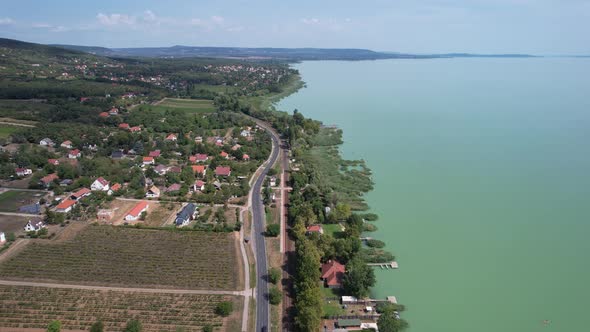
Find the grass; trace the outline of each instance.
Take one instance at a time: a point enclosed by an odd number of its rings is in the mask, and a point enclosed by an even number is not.
[[[239,262],[236,253],[236,242],[233,234],[223,233],[185,232],[169,230],[153,230],[107,226],[93,226],[85,229],[72,239],[61,243],[41,242],[31,243],[15,256],[0,264],[0,278],[50,281],[81,284],[191,289],[234,290],[238,288],[238,279],[236,266]]]
[[[20,129],[18,128],[20,127],[8,125],[0,125],[0,138],[6,138],[10,136],[10,135]]]
[[[323,224],[322,226],[324,230],[325,233],[330,235],[334,237],[335,238],[340,238],[341,236],[340,234],[342,233],[341,226],[338,224]]]
[[[137,319],[142,323],[143,331],[176,331],[180,326],[185,331],[202,331],[202,327],[208,324],[221,328],[224,320],[214,313],[215,306],[221,301],[230,301],[239,302],[238,298],[230,296],[214,295],[148,293],[68,289],[16,286],[0,286],[0,330],[13,330],[27,328],[45,329],[51,320],[60,320],[64,330],[88,330],[93,323],[99,319],[103,322],[106,331],[122,331],[128,320]]]
[[[210,113],[215,111],[215,108],[211,100],[191,99],[179,99],[167,98],[157,105],[142,105],[141,107],[146,109],[155,110],[163,113],[168,110],[180,110],[184,111],[188,113]]]
[[[323,301],[323,313],[324,317],[328,317],[340,315],[344,314],[344,310],[341,306],[339,300],[340,296],[340,292],[336,289],[326,288],[321,284],[322,297]]]
[[[38,197],[34,196],[43,192],[22,191],[18,191],[10,190],[0,194],[0,212],[17,212],[19,207],[25,205],[34,203],[38,201]]]

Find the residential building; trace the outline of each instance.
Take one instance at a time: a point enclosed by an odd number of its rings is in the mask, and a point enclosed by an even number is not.
[[[149,156],[155,158],[160,157],[161,153],[161,150],[153,150],[155,151],[150,151],[148,155]]]
[[[0,244],[2,244],[6,243],[6,239],[5,234],[4,232],[0,232]]]
[[[130,130],[128,131],[133,132],[139,132],[141,131],[141,127],[139,126],[134,126],[128,129]]]
[[[195,219],[198,213],[197,209],[195,204],[191,203],[185,205],[182,209],[177,215],[175,221],[176,226],[184,226],[188,224],[191,220]]]
[[[197,174],[204,176],[206,173],[207,167],[204,165],[192,165],[191,167],[194,173]]]
[[[155,172],[160,175],[165,175],[168,171],[168,166],[167,166],[160,164],[161,165],[157,165],[154,169]]]
[[[71,159],[76,159],[81,157],[81,153],[79,149],[73,149],[68,152],[68,158]]]
[[[193,190],[196,192],[197,191],[204,191],[205,189],[205,185],[206,185],[205,181],[200,180],[196,180],[193,186]]]
[[[59,165],[59,160],[57,159],[48,159],[48,163],[52,165],[57,166]]]
[[[62,187],[66,187],[71,185],[75,182],[71,179],[65,179],[61,181],[60,180],[59,185]]]
[[[33,174],[32,173],[32,170],[27,168],[16,168],[15,171],[17,176],[22,177]]]
[[[160,190],[158,187],[154,186],[152,186],[146,193],[146,197],[149,198],[156,198],[160,197]]]
[[[306,235],[309,235],[315,233],[322,234],[323,236],[324,232],[322,225],[317,224],[315,225],[311,225],[306,228]]]
[[[99,117],[103,118],[107,118],[109,117],[109,113],[105,112],[101,112],[99,115]]]
[[[65,140],[67,141],[62,142],[60,146],[60,147],[70,149],[74,148],[73,147],[72,142],[69,140]]]
[[[88,196],[91,195],[91,190],[87,188],[82,188],[72,194],[71,197],[72,200],[76,200],[76,201],[80,199]]]
[[[269,181],[269,185],[272,187],[275,187],[277,184],[277,178],[273,176],[274,177],[271,177]]]
[[[207,154],[197,154],[193,157],[195,157],[196,162],[204,162],[208,160],[209,158]]]
[[[218,176],[230,176],[231,174],[231,168],[228,166],[217,166],[215,170],[215,174]]]
[[[52,182],[60,178],[58,176],[56,173],[53,173],[41,178],[40,183],[46,187],[49,187]]]
[[[117,126],[121,129],[128,130],[130,129],[130,125],[127,123],[122,123]]]
[[[223,151],[220,153],[220,157],[225,159],[229,159],[229,154],[227,152]]]
[[[321,280],[323,280],[326,287],[331,288],[342,288],[342,282],[345,272],[345,265],[341,264],[334,260],[330,260],[322,265],[321,270],[322,274],[321,275]]]
[[[149,207],[149,203],[145,201],[141,201],[133,208],[129,211],[129,213],[125,216],[125,220],[130,221],[135,221],[139,219],[142,213],[146,211]]]
[[[116,108],[114,107],[109,110],[109,115],[118,115],[119,110]]]
[[[177,135],[172,133],[168,135],[165,140],[170,141],[177,141]]]
[[[120,159],[124,158],[125,155],[124,154],[122,151],[113,151],[111,154],[111,158],[114,159]]]
[[[153,157],[143,157],[143,164],[146,165],[153,165],[155,162]]]
[[[242,159],[242,160],[247,161],[251,160],[250,159],[250,156],[247,154],[243,154]]]
[[[97,213],[97,219],[100,221],[110,221],[114,216],[114,211],[109,209],[100,209]]]
[[[77,202],[76,200],[70,199],[65,199],[56,206],[55,211],[56,212],[63,213],[67,213],[71,211]]]
[[[112,185],[108,191],[108,195],[112,195],[114,193],[118,191],[122,188],[122,185],[118,183],[116,183]]]
[[[26,232],[37,231],[41,230],[41,229],[46,227],[46,226],[42,219],[38,218],[34,218],[34,219],[29,220],[27,224],[25,225],[24,229]]]
[[[45,138],[41,140],[39,144],[42,146],[46,146],[51,147],[55,146],[55,145],[54,141],[49,138]]]
[[[110,187],[109,186],[109,181],[108,181],[102,177],[100,177],[94,181],[91,185],[91,190],[94,191],[108,191]]]
[[[177,183],[170,185],[167,189],[166,187],[166,192],[168,193],[172,193],[177,192],[181,189],[181,185]]]

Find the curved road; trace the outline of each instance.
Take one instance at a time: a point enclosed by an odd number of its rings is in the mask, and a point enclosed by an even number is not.
[[[254,230],[254,238],[256,262],[257,285],[256,290],[256,331],[259,332],[264,329],[270,331],[270,304],[268,299],[269,285],[266,277],[268,273],[268,268],[264,234],[266,217],[263,203],[261,195],[263,182],[268,172],[275,163],[279,156],[280,148],[278,135],[269,125],[260,121],[256,121],[258,125],[264,128],[270,135],[272,139],[272,152],[264,168],[255,181],[251,189],[251,202]]]

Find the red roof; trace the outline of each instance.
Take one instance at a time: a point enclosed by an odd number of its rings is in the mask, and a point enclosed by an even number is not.
[[[143,157],[143,161],[144,163],[147,162],[152,162],[155,160],[153,159],[155,158],[151,157],[147,156],[149,157]]]
[[[243,154],[242,159],[245,160],[249,160],[250,158],[248,154]]]
[[[124,129],[129,129],[130,127],[128,123],[121,123],[120,125],[119,123],[119,128]]]
[[[149,152],[149,156],[152,157],[159,157],[161,154],[161,150],[157,150]]]
[[[141,127],[139,126],[135,126],[128,129],[132,132],[134,132],[141,131]]]
[[[330,260],[322,265],[322,274],[321,279],[325,280],[326,284],[329,286],[341,286],[343,277],[345,272],[345,266],[333,260]]]
[[[201,180],[197,180],[195,183],[196,187],[200,187],[199,188],[205,185],[206,184],[205,182]]]
[[[61,203],[56,206],[56,209],[63,210],[64,210],[76,204],[76,201],[74,200],[66,199],[61,202]]]
[[[95,181],[98,181],[101,185],[105,186],[109,184],[109,181],[108,181],[102,177],[100,177]]]
[[[228,153],[227,153],[224,151],[223,150],[220,154],[221,157],[226,158],[228,157]]]
[[[83,188],[72,194],[72,197],[76,197],[74,198],[78,199],[92,192],[91,191],[91,190],[87,188]]]
[[[177,139],[177,135],[172,133],[173,134],[169,134],[166,138],[166,140],[175,140]]]
[[[109,114],[106,112],[102,112],[98,115],[101,117],[109,117]]]
[[[194,165],[192,166],[193,172],[198,173],[200,174],[205,172],[206,166],[204,165]]]
[[[181,185],[179,184],[173,184],[169,186],[166,190],[168,192],[179,191],[181,189]]]
[[[128,214],[134,217],[138,217],[148,206],[148,202],[144,201],[142,201],[138,203]]]
[[[112,185],[110,189],[113,191],[117,191],[121,189],[122,186],[120,185],[122,184],[116,183]]]
[[[58,175],[55,173],[53,173],[41,178],[41,182],[45,183],[49,183],[57,179],[59,179]]]
[[[48,163],[54,165],[59,165],[59,160],[55,159],[48,159]]]
[[[73,149],[75,150],[70,150],[69,153],[71,155],[78,156],[76,155],[80,154],[80,150],[78,149]]]
[[[228,166],[217,166],[215,170],[215,174],[219,176],[229,176],[231,173],[231,168]]]
[[[307,232],[315,232],[322,233],[323,231],[323,227],[320,225],[311,225],[306,228]]]
[[[206,161],[208,159],[208,155],[206,154],[196,154],[195,157],[197,161]]]

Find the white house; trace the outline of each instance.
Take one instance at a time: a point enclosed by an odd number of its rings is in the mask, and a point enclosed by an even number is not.
[[[149,206],[148,202],[144,201],[141,201],[126,215],[125,220],[129,221],[133,221],[138,220],[143,212],[148,210]]]
[[[62,142],[60,146],[63,148],[72,149],[73,147],[72,142],[69,140],[65,140],[67,141]]]
[[[109,185],[109,181],[106,180],[102,177],[100,177],[94,181],[91,185],[91,190],[94,191],[108,191],[110,187]]]
[[[153,186],[147,191],[146,196],[148,198],[156,198],[160,197],[160,190],[158,187],[154,186]]]
[[[275,187],[277,184],[277,178],[275,177],[271,177],[269,183],[271,187]]]
[[[4,244],[6,241],[5,233],[4,232],[0,232],[0,244]]]
[[[27,224],[25,225],[24,230],[27,232],[34,231],[38,231],[47,226],[39,219],[34,219],[36,220],[29,220]]]
[[[32,173],[32,170],[27,168],[16,168],[15,171],[17,175],[17,176],[22,177],[33,174]]]
[[[76,159],[81,157],[81,153],[79,149],[73,149],[75,150],[70,150],[68,153],[68,158],[71,159]]]
[[[52,147],[56,144],[49,138],[45,138],[41,140],[39,144],[42,146],[47,146]]]

